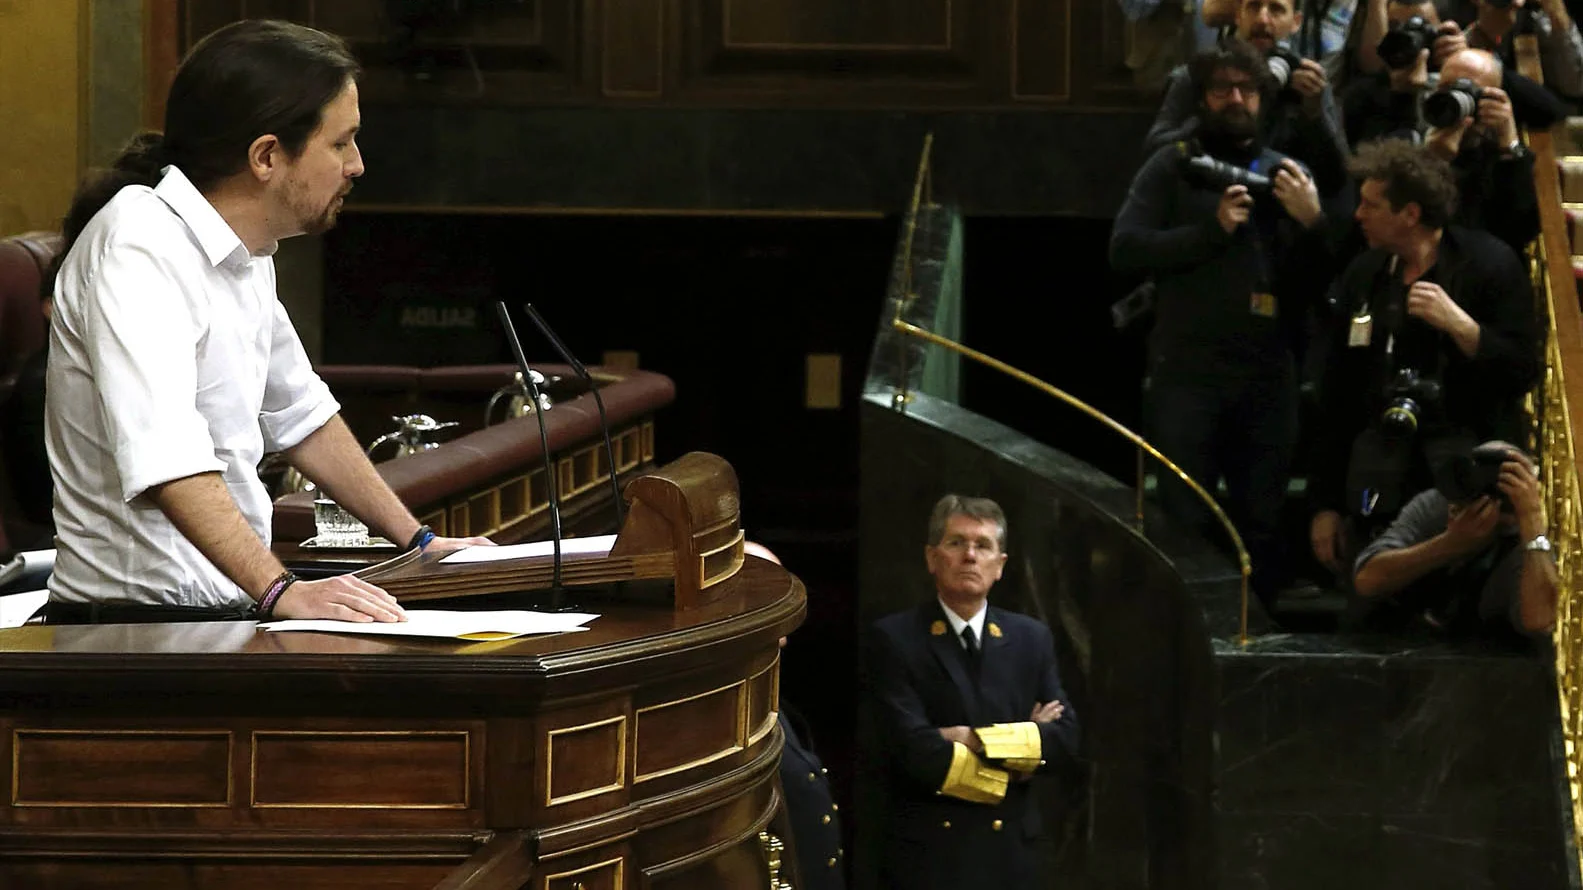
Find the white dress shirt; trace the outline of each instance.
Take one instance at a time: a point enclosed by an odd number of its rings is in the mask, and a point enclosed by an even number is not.
[[[981,652],[983,647],[983,632],[987,611],[987,601],[981,604],[980,608],[970,619],[964,620],[955,612],[937,594],[937,599],[945,613],[953,634],[956,638],[959,644],[965,648],[965,643],[961,637],[964,628],[971,626]]]
[[[246,607],[253,601],[192,545],[144,493],[152,486],[206,472],[219,472],[246,521],[267,546],[273,507],[256,469],[265,453],[293,447],[335,415],[340,407],[313,370],[279,299],[271,256],[252,256],[233,230],[179,169],[168,166],[158,187],[126,186],[90,221],[65,259],[56,283],[46,382],[46,437],[54,483],[58,558],[48,587],[56,601]]]

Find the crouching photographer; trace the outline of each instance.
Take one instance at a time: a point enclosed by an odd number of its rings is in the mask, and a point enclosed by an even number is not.
[[[1519,449],[1504,442],[1488,442],[1464,453],[1447,456],[1435,469],[1435,486],[1414,496],[1394,522],[1357,557],[1354,573],[1355,600],[1351,623],[1360,628],[1397,632],[1426,629],[1439,633],[1466,634],[1515,631],[1542,635],[1554,625],[1559,578],[1547,528],[1542,494],[1532,460]]]
[[[1224,476],[1228,511],[1241,530],[1254,557],[1254,589],[1265,597],[1277,587],[1282,571],[1277,529],[1295,435],[1296,401],[1293,347],[1303,315],[1323,291],[1324,211],[1311,175],[1299,164],[1265,147],[1259,124],[1268,75],[1264,59],[1248,45],[1234,43],[1194,58],[1189,71],[1200,101],[1198,143],[1167,146],[1154,153],[1137,174],[1114,226],[1110,254],[1116,271],[1154,276],[1156,303],[1145,382],[1145,424],[1153,441],[1191,476],[1210,490]],[[1180,520],[1195,526],[1207,524],[1209,514],[1186,487],[1168,477],[1159,488],[1162,504]]]
[[[1538,338],[1531,285],[1513,250],[1489,233],[1450,225],[1457,195],[1450,166],[1426,148],[1390,139],[1362,147],[1352,165],[1361,185],[1357,219],[1371,249],[1350,263],[1332,288],[1323,352],[1314,464],[1308,488],[1314,511],[1309,536],[1317,559],[1344,580],[1353,554],[1387,524],[1414,493],[1428,487],[1434,465],[1484,440],[1525,438],[1522,400],[1538,375]]]

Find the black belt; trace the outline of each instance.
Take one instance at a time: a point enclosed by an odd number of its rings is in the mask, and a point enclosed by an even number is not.
[[[50,601],[42,609],[46,625],[85,624],[177,623],[184,622],[249,620],[255,619],[253,609],[233,606],[211,607],[110,603],[78,603]]]

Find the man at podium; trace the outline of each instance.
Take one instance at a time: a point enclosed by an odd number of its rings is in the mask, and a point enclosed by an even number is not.
[[[46,614],[51,622],[175,621],[249,617],[330,618],[364,622],[403,620],[401,606],[380,588],[350,576],[298,582],[269,551],[272,504],[255,468],[266,452],[284,451],[301,471],[377,532],[410,547],[454,547],[487,541],[439,539],[413,517],[376,472],[338,415],[339,405],[313,370],[278,297],[272,256],[280,239],[329,229],[363,165],[355,139],[360,123],[356,62],[339,38],[285,22],[241,21],[197,43],[176,73],[168,98],[164,132],[136,137],[105,175],[79,189],[64,223],[65,247],[57,269],[47,377],[46,437],[56,495],[57,557]]]
[[[989,590],[1000,578],[1007,558],[1005,517],[994,500],[947,495],[937,503],[930,518],[926,561],[937,595],[914,608],[884,617],[873,625],[867,641],[864,697],[879,748],[866,760],[882,764],[887,813],[881,857],[881,886],[917,890],[992,887],[1009,889],[1040,887],[1035,842],[1042,832],[1028,778],[1076,754],[1080,726],[1060,684],[1051,632],[1042,622],[986,604]]]

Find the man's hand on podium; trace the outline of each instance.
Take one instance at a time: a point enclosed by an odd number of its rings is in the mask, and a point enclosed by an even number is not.
[[[380,588],[354,575],[346,574],[313,581],[297,581],[290,584],[280,596],[273,610],[273,617],[280,619],[328,619],[361,623],[376,622],[400,622],[406,620],[405,613],[395,598]]]
[[[431,551],[438,552],[448,552],[472,546],[496,546],[495,542],[486,537],[476,536],[461,538],[442,537],[437,536],[423,549],[427,552]]]

